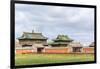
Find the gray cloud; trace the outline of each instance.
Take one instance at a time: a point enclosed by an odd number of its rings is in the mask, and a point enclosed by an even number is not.
[[[68,34],[68,35],[76,40],[82,41],[84,43],[89,42],[87,43],[94,41],[94,13],[94,9],[90,8],[86,8],[66,7],[50,6],[34,5],[17,4],[15,6],[15,27],[16,37],[19,37],[20,36],[22,32],[26,31],[30,31],[29,32],[33,29],[35,29],[35,31],[40,32],[41,32],[45,35],[51,39],[55,37],[59,34]]]

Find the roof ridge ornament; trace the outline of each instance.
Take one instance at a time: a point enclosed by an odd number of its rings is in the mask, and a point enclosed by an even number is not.
[[[33,28],[32,33],[34,33],[34,29]]]

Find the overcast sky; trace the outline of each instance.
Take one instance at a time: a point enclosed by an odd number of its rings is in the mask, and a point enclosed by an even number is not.
[[[72,7],[68,7],[52,6],[37,5],[17,4],[15,6],[15,37],[17,38],[21,36],[23,32],[30,32],[34,29],[35,32],[39,32],[43,33],[44,36],[48,37],[49,40],[56,38],[57,35],[60,34],[68,35],[68,36],[76,41],[78,41],[85,45],[87,45],[94,41],[94,9],[92,8],[86,8]]]

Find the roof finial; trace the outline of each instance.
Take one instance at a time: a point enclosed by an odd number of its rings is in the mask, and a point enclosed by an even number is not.
[[[32,33],[34,33],[34,30],[32,30]]]

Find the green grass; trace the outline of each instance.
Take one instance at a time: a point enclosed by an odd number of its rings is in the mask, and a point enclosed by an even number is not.
[[[16,54],[15,59],[15,64],[18,65],[31,65],[40,64],[44,64],[57,63],[65,63],[70,62],[68,63],[73,62],[79,62],[90,61],[94,61],[94,55],[92,54]]]

